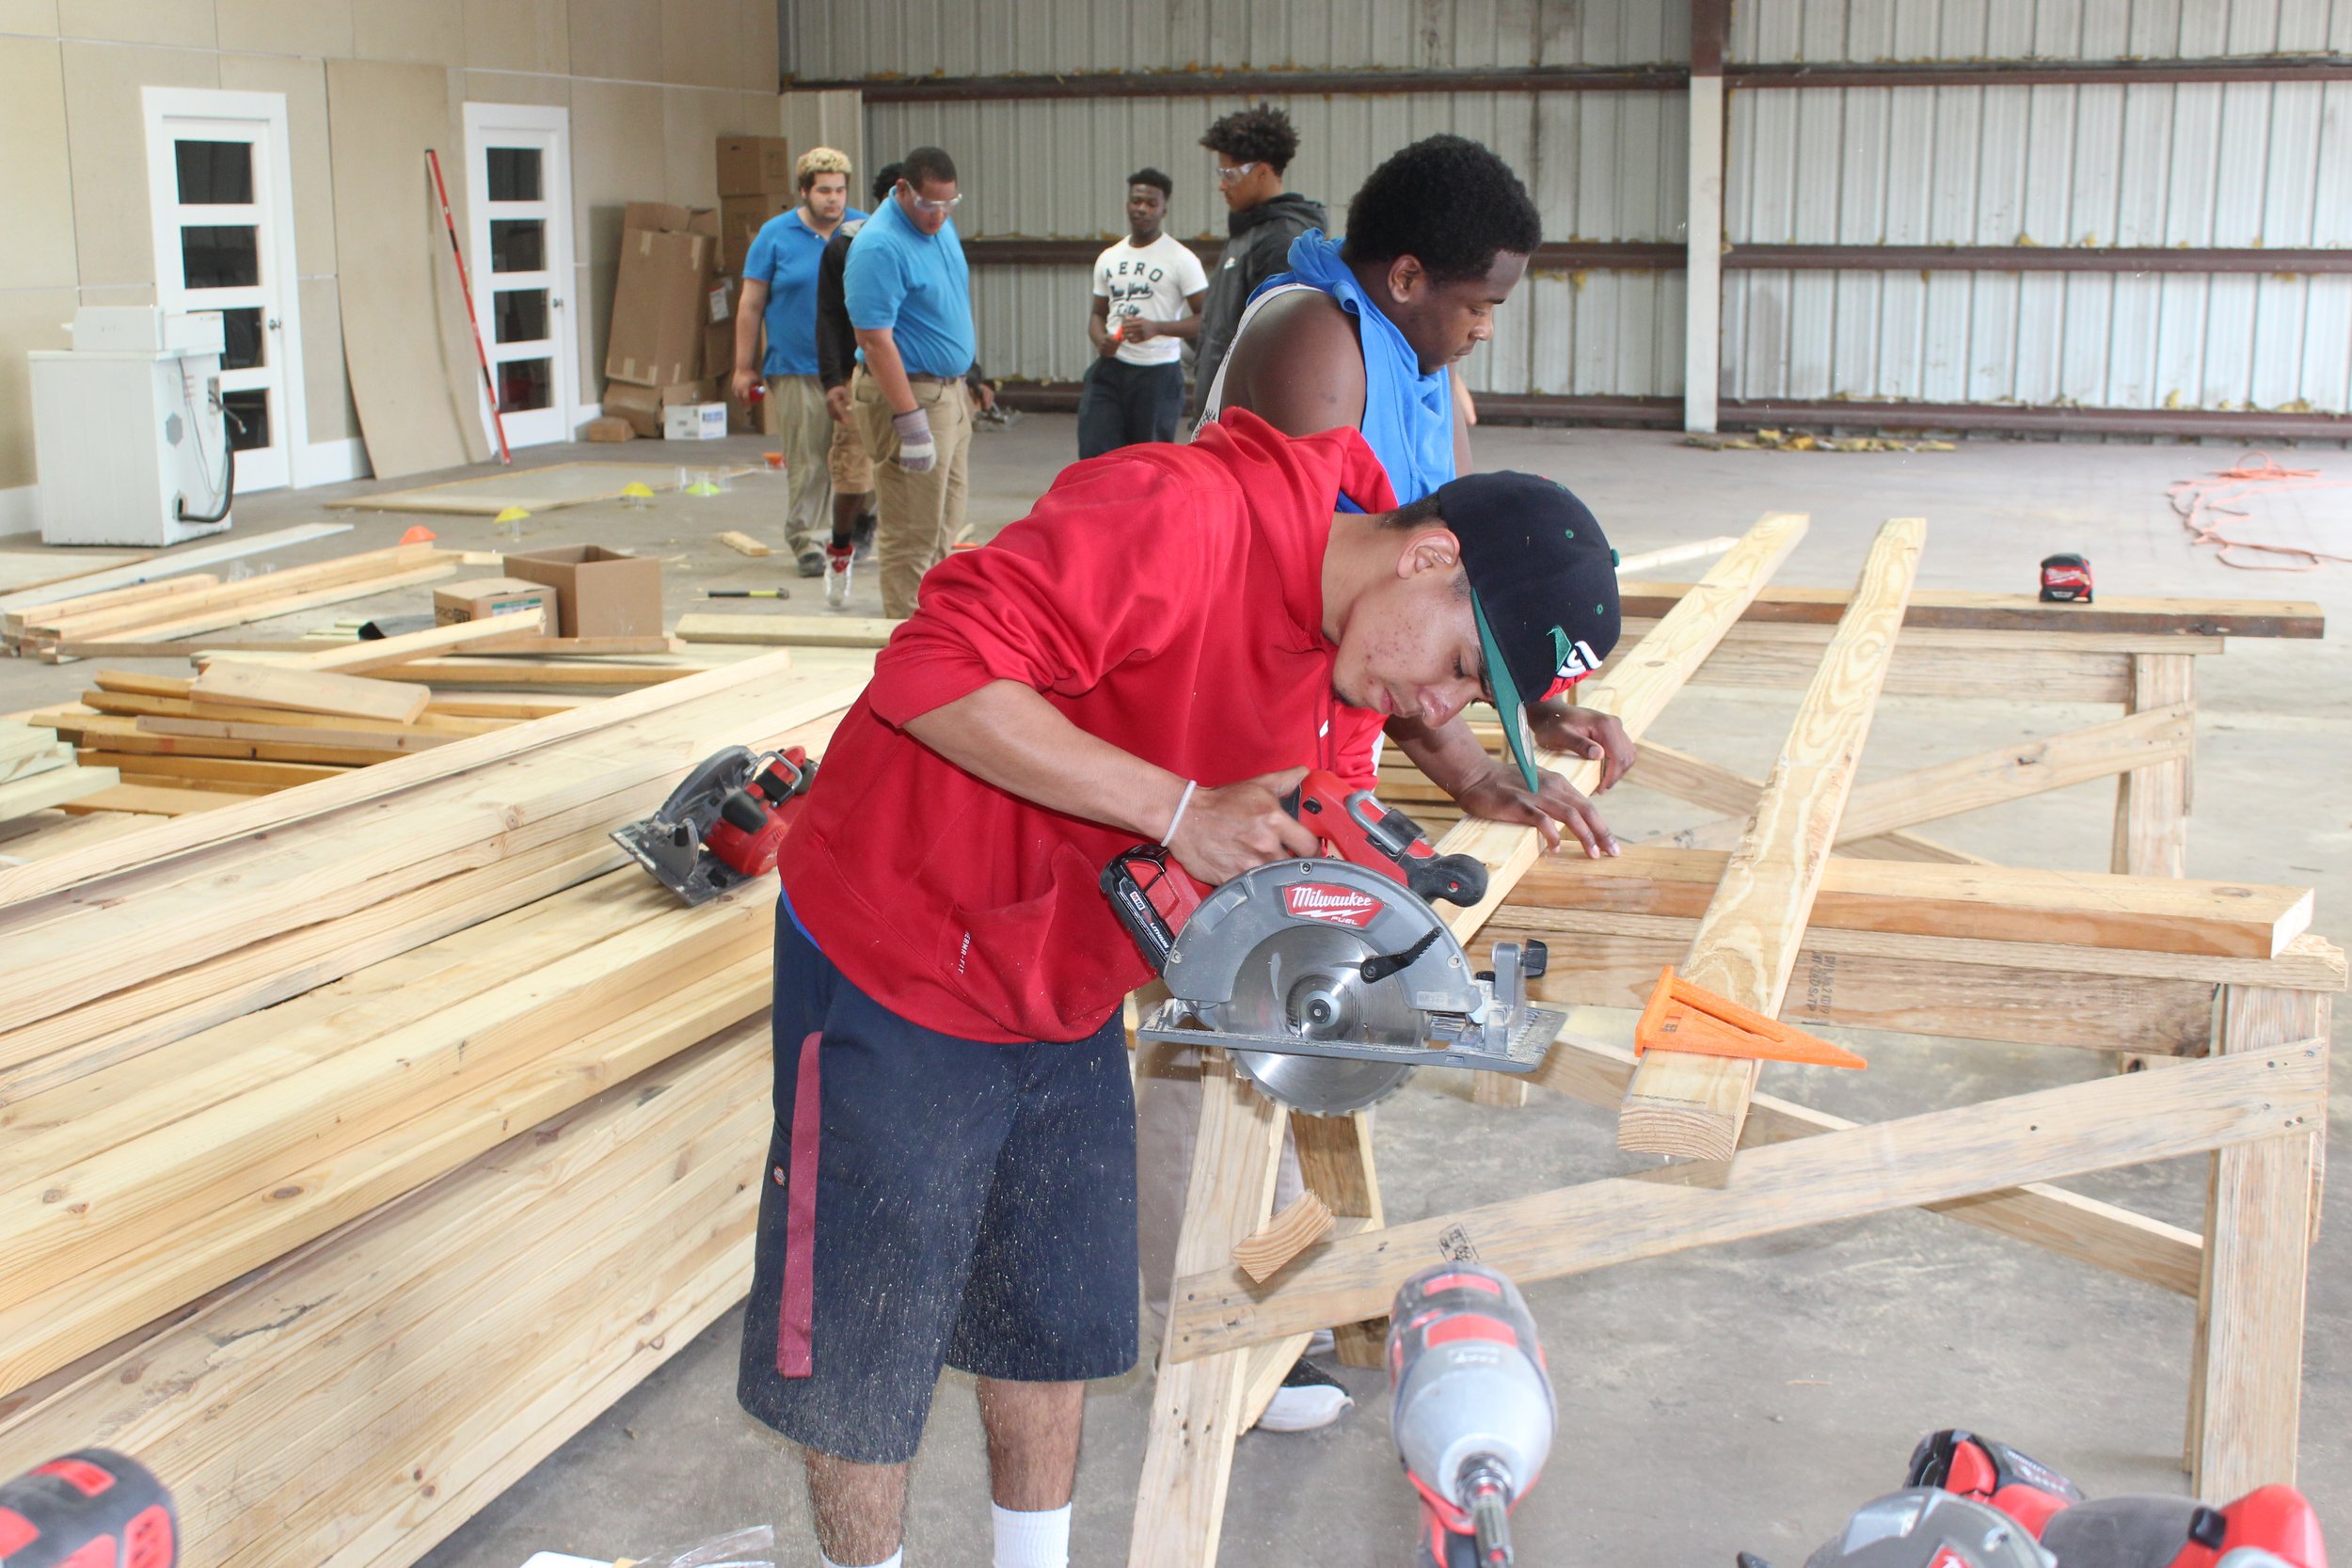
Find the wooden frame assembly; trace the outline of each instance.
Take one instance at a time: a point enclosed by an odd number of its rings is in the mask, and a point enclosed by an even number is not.
[[[1914,1205],[2197,1299],[2198,1312],[2185,1460],[2198,1496],[2216,1502],[2295,1475],[2306,1263],[2318,1201],[2331,998],[2345,983],[2343,953],[2309,933],[2309,891],[2183,881],[2192,659],[2221,648],[2216,630],[2316,636],[2306,606],[2111,604],[2061,632],[2031,629],[2042,612],[2004,597],[1912,593],[1925,525],[1901,519],[1883,528],[1851,594],[1765,590],[1805,520],[1766,517],[1695,586],[1628,593],[1629,613],[1658,612],[1580,700],[1617,714],[1637,738],[1683,684],[1708,673],[1806,689],[1772,775],[1760,783],[1646,745],[1641,765],[1732,823],[1604,863],[1536,862],[1532,830],[1464,820],[1439,848],[1480,855],[1493,874],[1487,901],[1453,919],[1457,936],[1550,940],[1548,1000],[1633,1007],[1663,963],[1754,1009],[1797,1021],[1984,1040],[2197,1058],[1877,1124],[1856,1124],[1756,1090],[1756,1062],[1624,1050],[1564,1036],[1534,1082],[1619,1112],[1620,1145],[1678,1162],[1393,1227],[1382,1226],[1368,1117],[1290,1117],[1212,1059],[1131,1545],[1132,1564],[1204,1565],[1216,1560],[1232,1451],[1311,1331],[1334,1327],[1344,1361],[1377,1365],[1379,1317],[1402,1280],[1432,1261],[1474,1255],[1526,1282]],[[2126,718],[2046,743],[1925,769],[1898,790],[1851,783],[1879,691],[2022,689],[2028,695],[2125,703]],[[2112,874],[1993,867],[1905,833],[1933,816],[2109,772],[2121,777]],[[2048,1184],[2072,1176],[2197,1153],[2214,1167],[2201,1234]],[[1337,1218],[1269,1211],[1284,1122],[1297,1131],[1307,1187]],[[1598,764],[1555,756],[1549,764],[1587,787]]]

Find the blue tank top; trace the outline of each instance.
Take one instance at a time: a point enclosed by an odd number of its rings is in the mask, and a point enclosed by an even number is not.
[[[1251,297],[1287,284],[1303,284],[1321,290],[1357,319],[1367,384],[1361,433],[1385,468],[1400,504],[1417,500],[1455,478],[1454,415],[1449,368],[1422,374],[1417,355],[1401,331],[1366,293],[1340,258],[1341,244],[1311,229],[1294,242],[1288,254],[1290,271],[1268,279]]]

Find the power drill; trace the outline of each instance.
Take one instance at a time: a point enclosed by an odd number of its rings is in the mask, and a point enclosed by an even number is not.
[[[2088,1501],[2070,1480],[2007,1445],[1963,1429],[1947,1429],[1926,1436],[1912,1454],[1904,1489],[1863,1506],[1839,1534],[1808,1558],[1807,1568],[2327,1568],[2324,1544],[2315,1513],[2300,1493],[2284,1485],[2264,1486],[2217,1510],[2180,1497],[2136,1496]],[[1766,1568],[1761,1560],[1742,1552],[1740,1568]]]
[[[177,1560],[177,1519],[170,1496],[147,1468],[119,1453],[96,1449],[78,1451],[49,1462],[0,1486],[0,1568],[172,1568]]]
[[[1392,1392],[1391,1433],[1404,1468],[1422,1501],[1420,1533],[1422,1568],[1512,1568],[1509,1513],[1535,1483],[1547,1458],[1555,1422],[1554,1397],[1534,1323],[1519,1291],[1501,1273],[1473,1261],[1448,1261],[1423,1270],[1405,1282],[1391,1305],[1387,1352]]]

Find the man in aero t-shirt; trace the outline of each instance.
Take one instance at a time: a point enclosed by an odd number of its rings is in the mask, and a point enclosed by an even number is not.
[[[1207,286],[1205,271],[1192,249],[1162,232],[1172,182],[1167,174],[1149,166],[1127,177],[1126,209],[1131,235],[1104,250],[1095,262],[1089,335],[1100,356],[1086,374],[1078,419],[1079,457],[1084,460],[1133,443],[1173,440],[1184,410],[1183,342],[1196,336]]]

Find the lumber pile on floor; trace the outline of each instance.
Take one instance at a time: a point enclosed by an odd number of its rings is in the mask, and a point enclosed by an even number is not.
[[[421,544],[394,546],[228,580],[211,572],[189,572],[29,606],[0,614],[0,634],[18,654],[56,658],[106,655],[119,645],[169,641],[444,578],[458,571],[459,557]]]
[[[403,1568],[735,1301],[745,1284],[763,1139],[773,888],[760,883],[690,910],[625,859],[608,831],[656,806],[686,768],[723,744],[822,746],[859,683],[774,656],[441,745],[32,863],[0,866],[0,1467],[67,1427],[134,1449],[167,1474],[181,1496],[186,1564],[344,1562]],[[265,694],[289,704],[341,692],[274,680]]]
[[[74,750],[55,728],[19,722],[0,722],[0,824],[10,823],[38,813],[83,800],[118,784],[118,776],[102,765],[83,766],[77,763]]]

